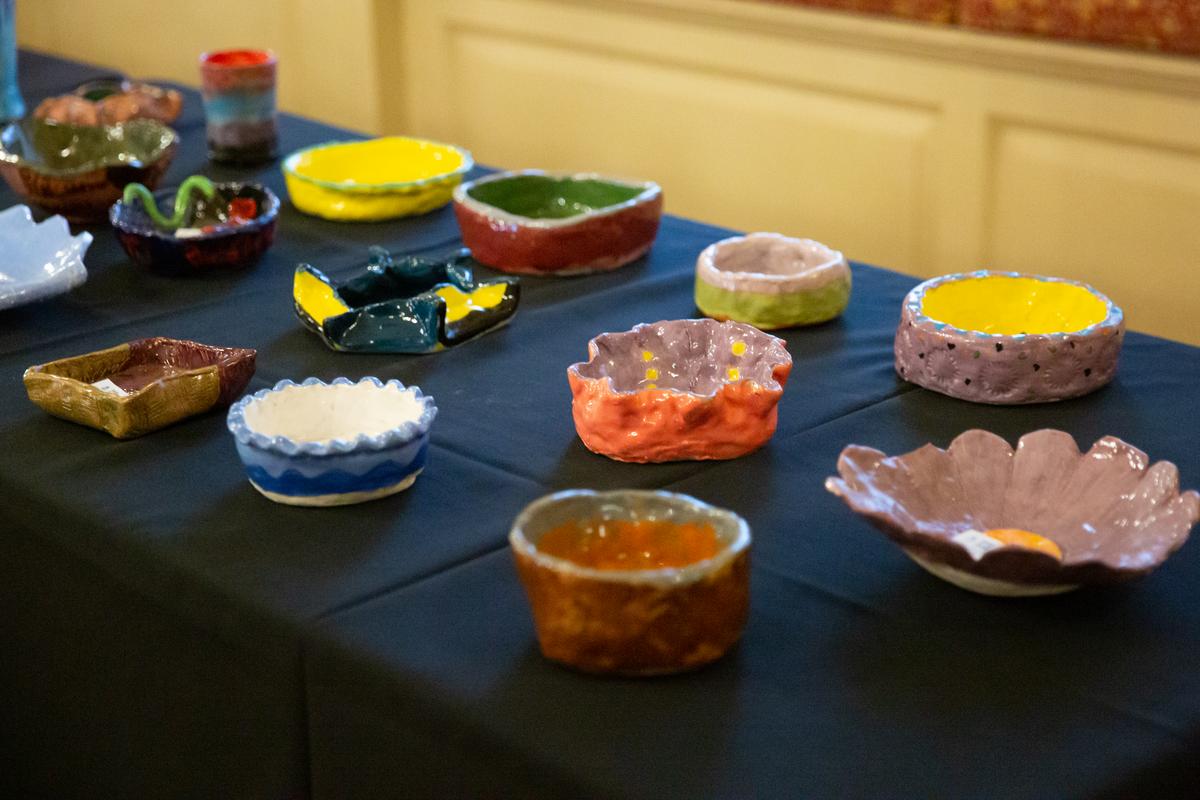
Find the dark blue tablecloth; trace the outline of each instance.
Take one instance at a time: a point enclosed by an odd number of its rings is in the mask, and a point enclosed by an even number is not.
[[[1086,399],[1033,408],[995,408],[959,402],[900,383],[891,368],[891,340],[902,297],[916,279],[855,263],[851,308],[834,324],[784,333],[795,362],[773,442],[750,457],[722,463],[621,464],[590,454],[574,436],[565,371],[596,333],[661,319],[693,316],[692,271],[697,252],[729,231],[668,216],[650,257],[613,274],[568,280],[529,279],[513,325],[460,348],[429,357],[333,354],[294,320],[290,297],[292,268],[305,260],[339,276],[365,261],[367,245],[434,254],[460,244],[450,210],[384,224],[338,225],[299,214],[285,200],[276,246],[254,270],[202,279],[161,279],[132,266],[104,227],[86,258],[90,280],[67,296],[0,314],[0,495],[4,500],[0,577],[0,789],[19,797],[1136,797],[1195,796],[1200,766],[1200,548],[1190,544],[1150,579],[1129,587],[1030,601],[993,600],[968,594],[928,576],[821,488],[842,446],[853,441],[898,452],[982,426],[1010,438],[1046,426],[1069,430],[1083,446],[1112,433],[1179,465],[1185,485],[1200,485],[1200,433],[1191,416],[1200,390],[1200,349],[1130,333],[1118,381]],[[255,390],[286,378],[377,375],[419,385],[438,402],[429,467],[411,490],[389,499],[340,509],[294,509],[266,502],[246,481],[219,412],[128,442],[48,417],[25,399],[20,374],[29,365],[156,334],[259,349]],[[649,682],[576,676],[541,659],[505,541],[509,523],[524,503],[555,488],[668,487],[737,510],[754,528],[752,610],[744,641],[729,658],[692,675]],[[184,141],[167,181],[196,172],[262,180],[286,198],[277,164],[247,173],[207,165],[199,100],[190,90],[179,129]],[[24,53],[21,79],[31,102],[105,71]],[[285,115],[281,128],[283,150],[353,134]],[[4,188],[0,208],[18,200]]]

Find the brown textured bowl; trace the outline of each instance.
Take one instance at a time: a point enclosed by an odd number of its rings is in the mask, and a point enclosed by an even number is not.
[[[30,400],[50,414],[110,433],[120,439],[137,437],[213,408],[228,405],[242,392],[255,371],[256,350],[215,347],[194,342],[159,337],[134,341],[103,350],[31,367],[24,372],[24,383]]]
[[[889,457],[877,450],[852,444],[843,451],[838,462],[839,476],[827,479],[826,488],[882,531],[920,565],[937,576],[968,590],[1001,596],[1027,596],[1058,593],[1084,585],[1120,582],[1149,574],[1183,544],[1200,516],[1200,493],[1179,491],[1177,467],[1164,461],[1151,465],[1145,453],[1115,437],[1103,437],[1087,453],[1080,453],[1073,438],[1063,431],[1041,430],[1022,436],[1015,450],[1003,439],[984,430],[970,430],[957,437],[946,451],[929,444],[905,455]],[[1005,527],[1029,531],[1054,541],[1062,551],[1062,559],[1032,549],[981,542],[976,533]]]
[[[656,491],[627,490],[608,492],[569,490],[546,496],[527,506],[514,522],[510,537],[519,575],[528,596],[541,649],[546,658],[586,672],[641,676],[668,674],[693,669],[718,659],[740,638],[748,613],[750,531],[743,518],[685,495]],[[538,550],[542,535],[560,524],[598,518],[631,520],[646,519],[711,523],[723,546],[714,557],[681,567],[644,570],[608,570],[585,567]]]
[[[127,183],[141,183],[152,189],[156,187],[174,157],[180,139],[173,130],[154,120],[139,119],[112,126],[86,126],[66,125],[30,118],[5,127],[0,134],[0,174],[14,191],[30,202],[76,223],[94,222],[106,219],[109,207],[120,199]]]

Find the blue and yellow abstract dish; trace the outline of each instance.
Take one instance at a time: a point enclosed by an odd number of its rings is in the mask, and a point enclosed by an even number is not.
[[[384,383],[370,376],[355,383],[344,377],[327,384],[313,377],[297,384],[288,379],[240,400],[229,409],[227,423],[250,482],[259,492],[275,502],[301,506],[331,506],[358,503],[397,493],[411,486],[425,466],[430,427],[438,411],[431,397],[424,396],[418,387],[406,387],[396,379]]]
[[[336,351],[415,354],[436,352],[461,343],[507,323],[516,310],[521,293],[517,281],[509,279],[476,283],[469,267],[469,251],[460,250],[448,259],[439,260],[408,256],[395,260],[383,248],[371,248],[371,258],[365,271],[339,285],[311,265],[301,264],[296,268],[293,286],[294,309],[305,326],[317,333],[328,346]]]

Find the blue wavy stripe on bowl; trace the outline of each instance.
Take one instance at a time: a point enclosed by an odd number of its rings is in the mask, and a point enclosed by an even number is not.
[[[358,475],[335,469],[312,476],[307,476],[296,470],[289,469],[276,477],[260,466],[247,464],[246,469],[247,476],[263,490],[287,496],[316,496],[371,491],[396,485],[425,466],[427,458],[428,442],[423,442],[415,458],[407,459],[402,462],[387,460],[381,462],[364,474]]]

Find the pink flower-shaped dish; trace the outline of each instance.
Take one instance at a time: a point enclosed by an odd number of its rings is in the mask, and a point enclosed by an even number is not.
[[[1159,566],[1185,542],[1193,525],[1200,519],[1200,493],[1179,491],[1177,467],[1165,460],[1151,465],[1145,452],[1108,435],[1081,454],[1069,433],[1044,429],[1023,436],[1015,450],[1003,439],[984,430],[970,430],[957,437],[945,451],[930,444],[904,455],[890,457],[875,449],[849,445],[838,459],[839,476],[827,479],[826,488],[875,525],[926,570],[960,587],[983,594],[1017,596],[1055,594],[1090,584],[1109,584],[1144,576]]]
[[[602,334],[588,342],[589,361],[569,366],[568,377],[573,396],[573,416],[580,439],[592,451],[620,461],[651,462],[737,458],[763,446],[774,433],[777,422],[777,407],[793,363],[782,340],[743,323],[707,319],[664,321],[636,326],[628,332]]]

